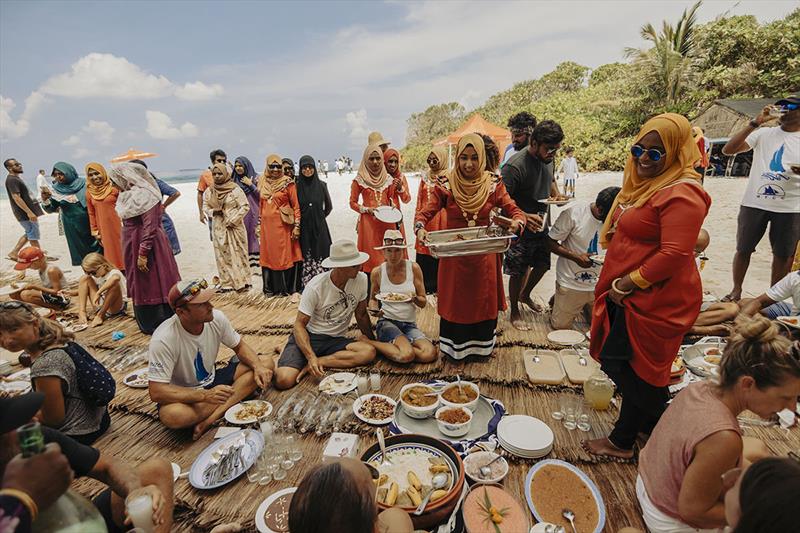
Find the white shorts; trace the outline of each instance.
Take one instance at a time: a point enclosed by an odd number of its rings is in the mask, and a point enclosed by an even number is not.
[[[650,499],[645,488],[641,476],[637,475],[636,486],[636,491],[643,514],[643,518],[648,530],[652,533],[722,533],[723,529],[698,529],[688,525],[677,519],[665,514],[654,505]]]

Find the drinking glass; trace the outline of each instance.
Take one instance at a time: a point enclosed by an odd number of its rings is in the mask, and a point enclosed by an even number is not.
[[[565,404],[565,400],[567,397],[567,395],[563,393],[559,395],[558,400],[556,405],[551,412],[551,417],[556,420],[562,420],[564,417]]]
[[[371,392],[376,392],[380,391],[381,385],[381,377],[379,371],[372,371],[369,375],[369,383]]]
[[[274,473],[273,477],[276,481],[284,479],[287,477],[287,471],[281,468],[277,468]]]
[[[562,422],[565,428],[571,431],[577,428],[577,421],[582,411],[582,407],[581,403],[577,397],[573,395],[569,395],[565,400],[564,409],[564,416]]]
[[[589,421],[589,417],[587,413],[582,413],[578,418],[577,424],[577,428],[583,432],[587,432],[591,430],[591,425]]]
[[[368,377],[361,373],[359,373],[356,378],[357,389],[358,391],[358,395],[361,396],[367,393],[369,389],[369,381]]]
[[[259,458],[247,471],[247,478],[250,483],[254,483],[258,482],[261,475],[262,470],[261,465],[261,459]]]

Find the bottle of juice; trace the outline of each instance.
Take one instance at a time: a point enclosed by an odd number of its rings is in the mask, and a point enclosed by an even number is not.
[[[604,410],[608,409],[610,402],[615,390],[615,386],[613,382],[602,370],[598,369],[584,382],[584,396],[589,405],[594,409],[599,410]]]

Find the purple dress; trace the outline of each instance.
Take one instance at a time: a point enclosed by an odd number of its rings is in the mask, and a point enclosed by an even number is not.
[[[242,190],[245,194],[250,209],[243,220],[247,235],[248,250],[249,260],[251,268],[256,268],[260,271],[259,261],[260,255],[260,235],[257,229],[259,224],[260,210],[260,195],[258,189],[258,177],[250,160],[247,157],[241,156],[236,158],[235,163],[241,164],[245,168],[244,176],[249,177],[252,181],[251,185],[247,185],[242,182],[242,176],[233,171],[232,175],[232,179]]]

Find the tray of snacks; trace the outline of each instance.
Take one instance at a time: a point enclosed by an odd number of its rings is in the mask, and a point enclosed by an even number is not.
[[[584,472],[573,465],[564,461],[549,459],[537,463],[528,472],[525,483],[525,495],[530,510],[538,522],[546,522],[564,527],[568,531],[572,530],[570,523],[562,514],[564,509],[570,509],[575,515],[575,530],[585,533],[602,533],[606,519],[606,509],[600,492],[595,484]]]
[[[366,423],[373,425],[382,425],[391,423],[396,405],[396,401],[387,396],[379,394],[366,394],[353,401],[353,412],[358,419]]]
[[[693,373],[701,377],[708,378],[717,376],[719,371],[719,367],[725,346],[725,342],[700,342],[689,347],[683,352],[682,357],[686,367]]]
[[[516,238],[516,235],[510,233],[498,226],[477,226],[463,228],[428,232],[426,244],[430,250],[432,256],[437,258],[488,254],[505,252],[509,247],[512,239]]]
[[[412,296],[408,294],[397,293],[393,292],[389,292],[387,293],[380,293],[375,296],[376,300],[383,302],[396,303],[404,303],[412,301]]]
[[[573,198],[568,197],[561,195],[555,197],[549,197],[538,201],[544,204],[556,206],[563,206],[573,201]]]
[[[223,438],[216,440],[203,450],[195,460],[191,467],[188,478],[191,485],[198,489],[213,489],[224,485],[236,479],[248,470],[256,461],[264,446],[264,438],[261,431],[246,429],[231,434]]]

